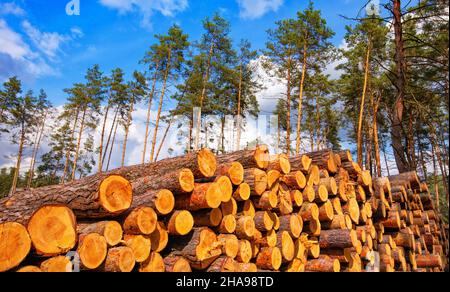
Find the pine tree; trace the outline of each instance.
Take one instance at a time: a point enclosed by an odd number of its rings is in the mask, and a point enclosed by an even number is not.
[[[131,126],[132,122],[132,115],[134,108],[137,103],[141,102],[145,95],[148,89],[146,80],[144,75],[137,71],[133,72],[133,81],[128,82],[128,101],[125,106],[127,109],[127,115],[126,120],[123,125],[124,127],[125,135],[124,139],[122,152],[121,167],[123,167],[125,163],[125,159],[127,147],[128,138],[129,130]]]
[[[161,35],[157,36],[159,43],[159,50],[162,57],[161,61],[163,65],[161,69],[163,73],[161,74],[162,78],[162,85],[159,102],[156,120],[153,135],[150,156],[150,162],[153,162],[156,148],[157,137],[162,108],[167,88],[168,81],[177,79],[177,76],[181,69],[185,60],[185,54],[189,44],[188,39],[188,35],[184,34],[180,27],[174,24],[168,31],[167,35]]]

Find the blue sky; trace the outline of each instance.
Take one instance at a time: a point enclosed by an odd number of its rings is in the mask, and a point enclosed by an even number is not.
[[[133,70],[142,68],[137,64],[147,49],[154,41],[154,34],[162,34],[174,23],[179,24],[190,37],[191,41],[198,40],[202,32],[201,20],[217,11],[231,22],[232,30],[231,35],[236,44],[242,38],[248,38],[256,49],[263,49],[266,39],[266,30],[274,26],[274,21],[295,16],[296,11],[304,9],[308,5],[308,0],[114,0],[80,0],[80,16],[67,16],[66,9],[67,0],[48,1],[38,0],[0,0],[0,82],[13,75],[18,75],[24,81],[25,87],[36,90],[44,88],[55,105],[61,105],[66,97],[62,90],[75,82],[82,81],[84,73],[88,67],[98,63],[104,72],[109,72],[116,67],[122,67],[130,75]],[[360,8],[367,1],[359,0],[315,0],[315,7],[321,10],[330,27],[336,32],[333,42],[338,47],[342,42],[345,25],[349,23],[338,15],[356,16]]]

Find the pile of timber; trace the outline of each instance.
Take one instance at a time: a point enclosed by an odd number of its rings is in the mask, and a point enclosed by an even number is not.
[[[387,178],[374,178],[353,161],[350,152],[325,150],[291,157],[283,154],[270,155],[267,146],[262,145],[252,150],[244,150],[216,157],[212,152],[206,149],[179,157],[166,159],[155,163],[128,167],[92,176],[66,184],[21,191],[0,201],[0,271],[45,272],[73,271],[77,267],[84,271],[123,272],[187,272],[192,271],[229,272],[284,271],[288,272],[441,271],[447,266],[448,244],[448,231],[435,211],[427,186],[419,181],[415,172]]]

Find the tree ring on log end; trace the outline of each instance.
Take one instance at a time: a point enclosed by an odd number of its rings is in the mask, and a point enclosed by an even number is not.
[[[191,170],[189,169],[183,169],[180,171],[179,178],[179,183],[182,190],[186,192],[192,192],[194,189],[195,181],[194,176]]]
[[[28,254],[30,250],[31,246],[31,240],[25,227],[19,223],[11,222],[7,222],[9,223],[0,224],[0,273],[11,269],[19,265],[25,258]]]
[[[270,160],[269,149],[267,145],[260,145],[258,146],[257,146],[254,154],[254,158],[258,168],[265,169],[267,168],[270,162]]]
[[[192,215],[189,211],[184,210],[179,212],[175,219],[175,228],[179,235],[183,236],[184,235],[188,234],[192,229],[194,225],[194,219]]]
[[[71,250],[76,245],[76,220],[75,216],[71,210],[65,206],[61,205],[48,205],[40,208],[30,218],[27,228],[34,246],[38,254],[48,256],[57,255]]]
[[[206,192],[206,199],[207,205],[211,208],[218,208],[222,202],[222,194],[220,186],[218,183],[212,183],[209,187]]]
[[[99,200],[102,207],[109,212],[114,213],[120,213],[126,210],[131,206],[132,200],[132,187],[129,181],[121,176],[115,175],[111,175],[102,181],[100,185],[99,192]]]
[[[243,182],[244,178],[244,169],[241,163],[237,162],[233,162],[228,172],[231,182],[235,185],[239,185]]]
[[[80,259],[84,266],[88,269],[95,269],[100,266],[106,257],[107,253],[107,243],[104,237],[96,233],[92,233],[85,236],[79,246],[78,250],[79,256],[80,254]]]
[[[233,193],[233,186],[230,179],[226,176],[221,176],[216,179],[216,183],[219,185],[221,192],[221,200],[222,202],[226,202],[230,201],[231,198]]]

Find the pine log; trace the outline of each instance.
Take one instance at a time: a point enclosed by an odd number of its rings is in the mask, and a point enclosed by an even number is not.
[[[262,232],[266,232],[272,230],[274,224],[270,216],[270,213],[266,211],[257,211],[253,219],[255,223],[255,228],[260,231]]]
[[[194,219],[192,215],[189,211],[183,210],[179,210],[181,211],[175,211],[171,216],[168,222],[167,226],[167,230],[169,234],[183,236],[189,233],[192,229],[194,225]]]
[[[222,203],[221,206],[222,215],[224,216],[229,215],[236,215],[238,211],[238,207],[237,203],[235,199],[231,198],[229,201],[225,202]]]
[[[243,182],[244,178],[244,169],[241,163],[235,161],[233,162],[223,163],[223,164],[219,162],[218,167],[217,165],[216,175],[219,176],[226,176],[229,178],[233,185],[237,186],[241,184]]]
[[[322,222],[328,222],[332,221],[334,217],[334,213],[333,206],[331,202],[327,200],[326,202],[320,205],[319,206],[319,220]]]
[[[215,182],[211,183],[207,183],[195,184],[194,191],[190,194],[178,196],[175,203],[175,208],[179,210],[184,210],[195,211],[203,209],[218,208],[222,201],[222,196],[221,189],[219,184]]]
[[[269,170],[266,172],[267,178],[267,188],[272,188],[277,182],[278,184],[279,179],[281,176],[281,175],[280,171],[276,170]]]
[[[249,185],[251,190],[251,194],[257,196],[262,195],[265,190],[266,192],[268,180],[266,172],[260,169],[256,168],[252,168],[250,169],[245,169],[244,172],[244,181]]]
[[[303,193],[303,201],[312,203],[313,202],[314,202],[316,194],[314,188],[311,186],[306,186],[303,190],[302,195]]]
[[[126,246],[130,247],[133,251],[134,256],[137,263],[141,263],[148,259],[150,255],[151,251],[151,240],[147,237],[145,237],[141,235],[130,235],[126,234],[125,236],[124,234],[124,242]]]
[[[322,230],[319,241],[320,246],[322,249],[333,248],[342,248],[340,249],[346,248],[353,247],[357,245],[357,234],[355,230],[348,230],[335,229],[331,230]]]
[[[194,175],[190,169],[185,169],[177,168],[165,173],[158,171],[154,173],[139,177],[139,178],[132,180],[133,195],[137,197],[145,193],[149,190],[155,190],[166,189],[170,191],[175,194],[179,194],[188,193],[192,192],[194,188]]]
[[[257,257],[256,262],[257,267],[261,269],[273,270],[277,270],[280,268],[282,261],[282,256],[279,248],[275,247],[264,247],[266,248],[262,248]]]
[[[320,181],[320,171],[318,166],[314,164],[312,165],[311,165],[307,175],[307,185],[310,186],[318,185]]]
[[[268,165],[267,170],[276,170],[284,174],[288,174],[291,172],[291,168],[290,161],[288,155],[284,154],[278,154],[270,157],[270,161]]]
[[[150,207],[160,215],[167,215],[173,211],[175,204],[175,199],[173,194],[170,190],[164,189],[158,190],[152,189],[149,189],[138,196],[133,196],[133,202],[129,210],[123,214],[125,215],[134,209],[142,206],[145,207]]]
[[[335,179],[333,178],[335,177],[329,177],[327,178],[321,178],[319,184],[325,186],[329,195],[337,195],[338,191],[338,187]]]
[[[256,149],[250,150],[243,150],[223,155],[217,157],[217,161],[219,165],[224,164],[228,162],[239,162],[245,169],[252,168],[256,168],[265,169],[268,167],[270,159],[269,150],[268,146],[264,145],[257,145]]]
[[[224,215],[218,229],[220,233],[229,234],[231,234],[235,232],[237,223],[234,215],[230,214],[230,215]]]
[[[247,183],[241,183],[233,193],[233,197],[236,201],[240,202],[241,201],[247,201],[250,197],[251,192],[250,187]]]
[[[98,221],[100,222],[91,223],[77,224],[77,233],[80,235],[86,235],[92,233],[96,233],[104,237],[109,247],[115,246],[119,244],[122,238],[123,234],[122,226],[116,221]]]
[[[310,272],[340,272],[340,264],[339,260],[330,258],[329,256],[321,256],[317,259],[308,260],[308,261],[305,265],[305,271]]]
[[[224,254],[228,257],[234,259],[237,255],[239,251],[239,241],[237,237],[233,234],[219,234],[217,238],[221,245],[222,249],[222,253]]]
[[[338,170],[334,154],[332,150],[322,150],[320,151],[312,152],[306,154],[312,159],[312,163],[316,165],[320,168],[326,169],[331,173],[336,173]]]
[[[213,231],[206,227],[199,228],[194,228],[188,235],[181,237],[176,241],[171,241],[170,244],[174,255],[182,256],[188,260],[192,268],[199,270],[204,270],[222,253],[221,248],[216,236]]]
[[[255,223],[252,217],[248,216],[241,216],[236,219],[236,228],[235,233],[238,238],[243,239],[248,239],[252,238],[255,232]]]
[[[108,246],[105,238],[101,235],[97,233],[90,233],[79,237],[80,239],[77,251],[79,255],[80,259],[81,268],[91,270],[98,268],[102,264],[106,257],[107,253]]]
[[[282,261],[284,262],[288,262],[292,261],[295,255],[295,246],[291,236],[290,237],[289,232],[285,231],[280,231],[278,232],[277,233],[277,243],[276,248],[277,246],[280,250],[282,255]]]
[[[344,213],[344,214],[348,214],[354,223],[358,224],[359,222],[360,211],[359,206],[355,198],[352,198],[348,200],[348,201],[344,206],[343,204],[342,209]]]
[[[327,188],[323,185],[317,185],[319,186],[314,186],[315,197],[314,201],[317,203],[323,203],[327,201],[328,199],[328,193]]]
[[[164,258],[164,263],[166,272],[170,272],[185,273],[192,272],[190,264],[188,260],[181,256],[173,255],[175,254],[171,254]]]
[[[151,250],[155,252],[160,252],[165,249],[168,243],[168,238],[169,236],[165,226],[163,222],[158,222],[156,225],[155,232],[151,233],[149,237],[151,241]]]
[[[293,188],[301,189],[305,188],[307,182],[306,179],[305,175],[300,171],[296,171],[285,175],[281,178],[282,181],[290,187]]]
[[[272,191],[265,191],[260,197],[256,197],[252,199],[253,204],[255,208],[263,210],[270,210],[277,207],[278,203],[278,198],[277,193],[276,193]]]
[[[307,221],[304,226],[304,232],[308,233],[311,236],[317,237],[320,236],[321,232],[321,222],[317,219],[313,219],[308,221]]]
[[[290,193],[291,200],[293,207],[301,207],[303,203],[303,197],[302,193],[298,190],[291,190]]]
[[[125,211],[131,206],[132,200],[132,188],[130,183],[125,178],[115,175],[110,176],[98,174],[93,176],[87,177],[81,180],[62,185],[57,185],[17,192],[12,196],[0,200],[0,223],[9,222],[16,222],[25,224],[36,210],[40,207],[46,205],[64,205],[71,209],[79,219],[88,218],[103,218],[117,215]]]
[[[25,227],[19,223],[13,222],[9,222],[0,224],[0,272],[4,272],[14,268],[18,266],[26,257],[30,251],[31,247],[31,240],[29,235]]]
[[[144,262],[140,263],[139,270],[139,272],[165,272],[165,265],[164,260],[160,254],[156,252],[152,252],[150,255]]]
[[[293,156],[289,157],[289,161],[291,166],[291,172],[300,171],[304,173],[308,173],[309,169],[311,165],[312,160],[307,156],[309,155],[301,155],[297,156]]]
[[[215,227],[219,226],[222,221],[223,215],[222,217],[222,212],[220,208],[216,208],[214,209],[209,209],[211,210],[206,209],[204,210],[198,211],[193,214],[193,218],[195,226],[200,227],[204,226],[211,227]]]
[[[133,210],[126,218],[123,224],[123,229],[124,233],[131,234],[136,234],[136,235],[140,234],[149,235],[155,230],[158,218],[157,214],[152,208],[148,207],[139,207]]]
[[[28,223],[27,229],[35,250],[38,255],[47,256],[55,256],[69,251],[75,246],[77,238],[76,229],[76,221],[75,216],[71,210],[65,206],[57,205],[48,205],[40,208],[32,215]]]
[[[221,256],[218,258],[208,267],[207,272],[234,272],[236,269],[235,261],[231,258],[226,256]]]
[[[236,257],[237,262],[248,263],[251,261],[253,255],[252,248],[250,241],[244,239],[239,241],[239,249],[238,253]]]
[[[281,216],[279,217],[280,223],[279,231],[287,231],[291,237],[295,239],[299,238],[303,228],[303,222],[301,218],[301,217],[296,214],[291,214],[293,215],[287,215]]]
[[[319,209],[317,205],[318,204],[304,202],[298,214],[299,214],[303,221],[305,222],[315,219],[313,220],[318,220],[319,218]]]

